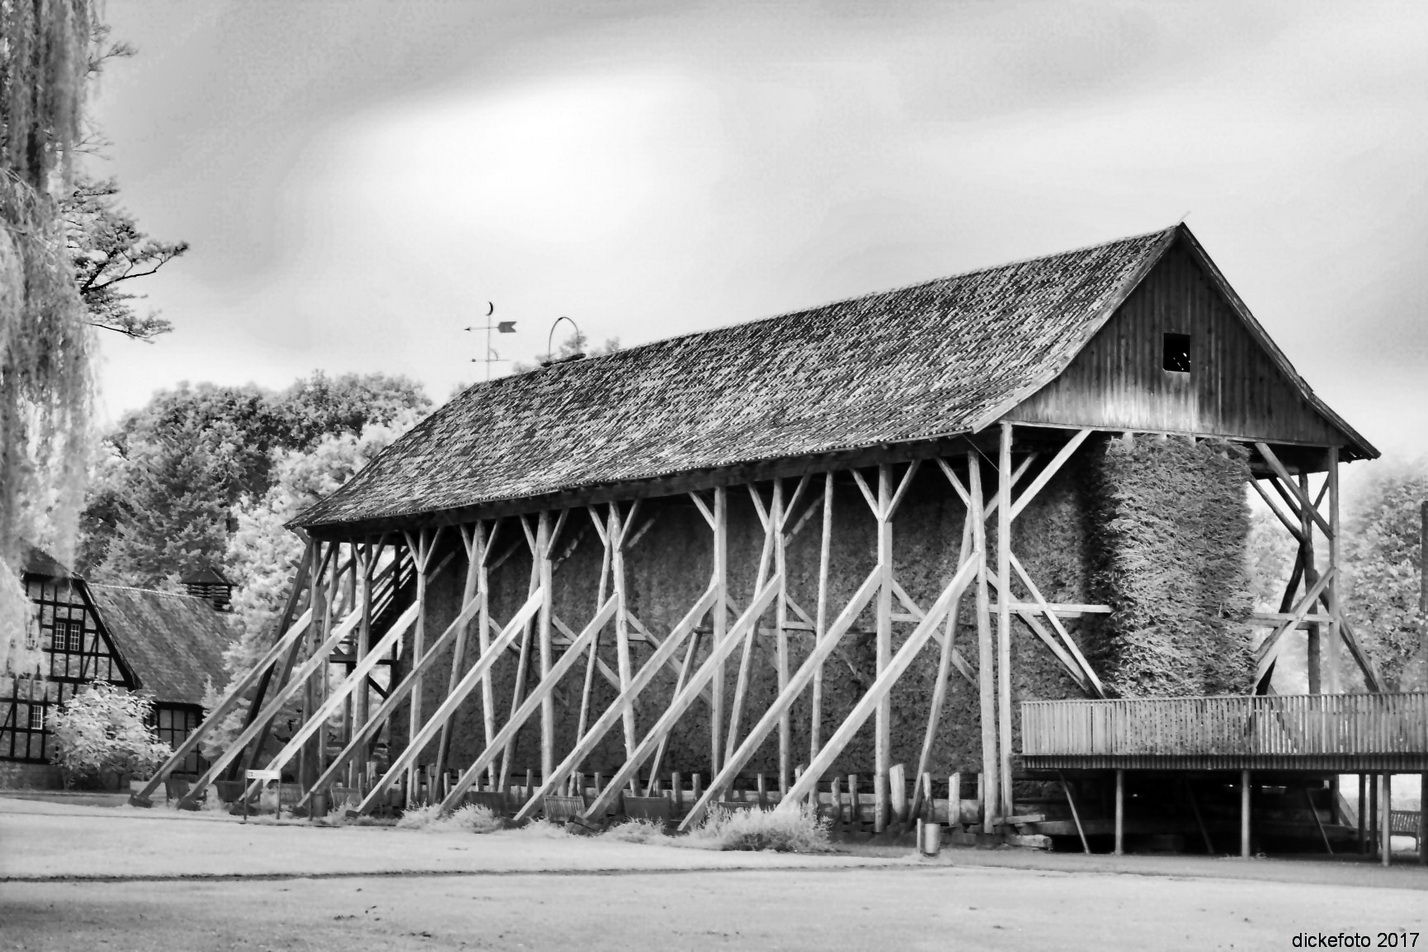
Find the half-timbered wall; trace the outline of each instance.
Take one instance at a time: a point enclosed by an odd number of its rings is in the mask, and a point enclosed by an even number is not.
[[[1306,402],[1239,318],[1183,242],[1169,252],[1060,376],[1008,414],[1006,419],[1020,423],[1042,423],[1116,429],[1189,433],[1322,446],[1343,444],[1347,439]],[[1163,369],[1167,334],[1189,335],[1189,372]]]
[[[0,758],[47,764],[53,752],[48,720],[50,713],[89,682],[99,678],[132,690],[134,682],[80,588],[64,580],[32,576],[25,578],[27,594],[39,611],[31,622],[29,637],[42,651],[41,678],[0,678],[0,709],[6,713],[0,727]]]

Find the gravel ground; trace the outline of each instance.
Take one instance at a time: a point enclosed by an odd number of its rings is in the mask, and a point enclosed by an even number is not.
[[[947,850],[933,861],[895,847],[859,847],[828,855],[725,853],[516,832],[480,835],[242,822],[222,814],[191,814],[90,803],[0,799],[0,949],[206,950],[231,949],[393,950],[415,948],[656,949],[1290,949],[1297,933],[1352,932],[1379,948],[1379,933],[1428,933],[1428,869],[1406,862],[1387,870],[1363,861],[1250,860],[1167,856],[1091,857],[1010,850]]]

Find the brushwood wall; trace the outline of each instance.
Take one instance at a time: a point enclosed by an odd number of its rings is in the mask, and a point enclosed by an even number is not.
[[[1125,693],[1220,693],[1243,690],[1249,635],[1235,620],[1243,605],[1225,594],[1242,590],[1244,533],[1243,462],[1222,447],[1114,441],[1086,445],[1015,521],[1012,547],[1049,602],[1108,602],[1118,611],[1110,618],[1066,619],[1068,628],[1106,680]],[[652,524],[626,556],[628,608],[646,627],[663,638],[706,589],[713,571],[712,533],[688,497],[673,496],[643,501],[634,532],[649,518]],[[966,510],[941,473],[927,465],[918,472],[893,521],[895,577],[915,603],[929,608],[956,571]],[[835,618],[876,565],[876,523],[861,493],[846,473],[836,479],[826,618]],[[553,572],[555,614],[576,632],[593,616],[601,592],[602,545],[584,510],[572,513],[555,548],[563,557]],[[824,667],[822,737],[831,735],[876,677],[875,598],[858,618]],[[953,668],[929,767],[937,774],[981,768],[978,688]],[[926,728],[940,649],[933,640],[892,692],[892,761],[915,765]],[[754,591],[765,534],[746,489],[733,486],[728,493],[730,626],[748,604]],[[1012,633],[1012,700],[1084,696],[1031,629],[1016,621]],[[491,614],[499,625],[513,615],[530,591],[531,560],[519,528],[508,520],[493,547],[497,557],[515,549],[491,576]],[[711,775],[709,703],[701,698],[688,710],[671,735],[661,770]],[[753,643],[741,737],[777,696],[775,612],[771,606]],[[788,543],[787,595],[812,616],[817,612],[821,511]],[[429,638],[435,637],[459,611],[465,560],[460,555],[429,588]],[[575,744],[585,666],[582,660],[562,682],[556,697],[557,760]],[[479,688],[454,718],[453,767],[469,763],[483,745],[482,711]],[[675,692],[677,663],[660,673],[636,704],[639,737],[651,727]],[[494,665],[495,723],[500,726],[513,708],[519,663],[513,650]],[[873,765],[873,721],[869,719],[832,769],[835,774],[868,773]],[[516,777],[539,767],[539,720],[533,716],[519,734],[510,762]],[[953,639],[975,671],[978,658],[974,592],[967,590]],[[792,709],[792,763],[810,760],[810,697],[807,691]],[[586,763],[585,770],[612,774],[624,758],[623,731],[617,724]],[[425,681],[423,710],[433,711],[446,692],[449,654]],[[789,630],[789,672],[797,671],[813,645],[812,632]],[[617,689],[597,672],[591,696],[591,722],[614,701]],[[745,769],[773,774],[778,768],[776,731]],[[732,711],[741,651],[725,665],[724,708]],[[601,637],[601,658],[616,671],[613,625]],[[404,710],[393,721],[391,747],[400,751],[407,733]],[[533,631],[524,684],[535,685],[539,670]],[[707,657],[710,630],[707,617],[701,624],[695,664]],[[633,637],[636,671],[655,649]],[[893,624],[894,652],[914,624],[902,620]],[[479,654],[473,625],[465,651],[465,668]],[[820,477],[805,496],[821,509]],[[995,518],[988,524],[990,546],[995,547]],[[984,483],[994,486],[992,469],[985,466]],[[1015,585],[1013,598],[1029,596]]]

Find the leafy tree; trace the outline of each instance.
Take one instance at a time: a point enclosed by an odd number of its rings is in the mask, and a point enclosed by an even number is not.
[[[107,439],[84,512],[80,571],[129,584],[152,587],[202,561],[220,562],[231,530],[232,510],[243,498],[261,499],[271,487],[275,459],[285,451],[310,449],[329,434],[356,433],[370,423],[387,424],[409,412],[424,413],[430,402],[417,384],[405,378],[377,374],[330,377],[318,372],[275,395],[250,385],[240,387],[184,384],[156,395],[144,409],[128,415]]]
[[[102,783],[107,775],[148,775],[173,752],[168,744],[157,741],[146,726],[152,711],[152,701],[148,697],[136,695],[107,682],[95,681],[51,715],[49,725],[55,741],[55,752],[51,761],[61,767],[68,787],[77,782]]]
[[[116,332],[138,340],[150,341],[171,330],[171,324],[152,311],[142,317],[134,312],[133,302],[143,297],[130,292],[128,282],[152,274],[188,250],[188,242],[164,242],[153,239],[139,229],[132,217],[117,205],[118,187],[113,179],[97,180],[82,178],[59,205],[67,227],[68,249],[80,295],[91,326]]]
[[[36,540],[48,505],[55,536],[44,540],[62,558],[68,557],[84,479],[90,409],[90,342],[84,309],[70,268],[57,199],[69,180],[70,156],[80,139],[85,85],[93,57],[91,46],[98,20],[88,0],[0,0],[0,673],[11,667],[13,648],[22,648],[29,607],[17,577],[24,540]]]
[[[1346,511],[1342,552],[1346,579],[1344,603],[1356,633],[1376,662],[1390,688],[1412,689],[1403,679],[1406,672],[1412,675],[1409,680],[1420,688],[1428,687],[1423,681],[1423,616],[1419,609],[1421,504],[1428,499],[1428,462],[1393,467],[1380,464],[1355,493]]]

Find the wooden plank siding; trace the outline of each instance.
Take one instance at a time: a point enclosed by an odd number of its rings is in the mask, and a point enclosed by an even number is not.
[[[1428,693],[1305,695],[1055,701],[1022,702],[1022,766],[1034,769],[1118,768],[1127,769],[1252,769],[1383,770],[1428,771]]]
[[[1170,250],[1062,374],[1006,415],[1010,422],[1213,435],[1270,442],[1324,446],[1345,444],[1348,438],[1311,405],[1262,348],[1183,242]],[[1189,334],[1192,368],[1188,374],[1161,369],[1165,334]]]

